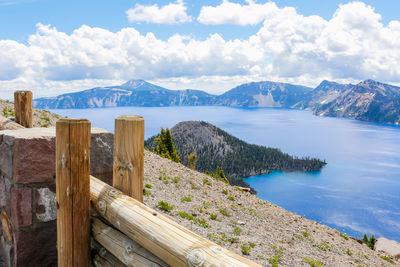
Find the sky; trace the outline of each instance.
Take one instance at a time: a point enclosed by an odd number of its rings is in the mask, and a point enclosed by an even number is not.
[[[243,83],[266,80],[298,84],[315,87],[324,79],[346,83],[356,83],[366,79],[372,79],[396,85],[400,85],[400,0],[376,0],[354,1],[332,0],[285,0],[267,1],[245,0],[195,1],[190,0],[136,1],[116,0],[112,1],[94,0],[77,1],[73,0],[0,0],[0,98],[11,99],[14,90],[32,90],[35,97],[50,96],[102,86],[118,85],[132,79],[142,79],[172,89],[200,89],[216,95]]]

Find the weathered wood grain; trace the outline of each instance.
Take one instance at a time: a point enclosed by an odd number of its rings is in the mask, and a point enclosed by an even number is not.
[[[33,115],[32,96],[32,92],[30,91],[15,91],[14,94],[14,100],[15,118],[15,122],[27,128],[32,128],[33,126]]]
[[[169,266],[154,255],[126,236],[117,230],[105,224],[98,219],[94,218],[92,225],[92,232],[94,239],[102,245],[106,249],[122,262],[128,266],[135,266],[139,267],[154,266],[154,267],[161,266]]]
[[[141,202],[143,202],[143,183],[144,149],[144,119],[139,116],[120,116],[115,119],[114,151],[113,176],[113,186],[118,189]]]
[[[90,174],[90,121],[83,119],[61,119],[56,124],[56,197],[59,208],[57,212],[57,236],[58,258],[58,266],[77,266],[82,267],[90,265],[90,200],[89,196],[90,184],[89,176]]]

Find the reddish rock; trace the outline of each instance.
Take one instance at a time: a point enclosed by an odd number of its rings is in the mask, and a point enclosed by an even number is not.
[[[100,128],[93,127],[91,130],[91,142],[90,165],[91,175],[92,175],[111,185],[112,185],[113,167],[113,149],[114,135],[107,131]]]
[[[32,223],[32,192],[31,188],[11,188],[11,216],[13,224],[16,228],[26,226],[30,226]]]
[[[3,141],[0,145],[0,167],[1,171],[11,178],[13,174],[12,172],[13,170],[12,165],[13,167],[13,154],[11,146],[10,146],[4,142]]]
[[[0,177],[0,210],[1,208],[5,209],[8,214],[10,214],[10,189],[12,185],[11,181],[5,177],[1,176]]]
[[[5,178],[0,176],[0,207],[4,207],[7,206],[8,201],[7,196],[8,195],[7,192],[5,182]]]
[[[26,139],[18,138],[14,142],[14,159],[13,178],[15,183],[24,183],[22,184],[32,183],[53,182],[55,175],[55,138],[41,136],[43,137]]]
[[[56,223],[46,224],[46,227],[39,228],[28,231],[20,231],[16,232],[14,237],[15,241],[14,256],[14,261],[16,266],[42,267],[53,266],[57,266],[57,251],[56,247],[57,243],[57,236]]]

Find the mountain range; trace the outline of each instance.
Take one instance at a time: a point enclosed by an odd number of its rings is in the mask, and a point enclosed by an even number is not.
[[[400,87],[390,85],[371,80],[366,80],[355,85],[351,84],[341,84],[329,81],[324,81],[315,88],[292,84],[267,81],[246,83],[236,87],[220,95],[213,95],[200,90],[170,90],[147,82],[143,80],[131,80],[119,86],[99,87],[78,92],[63,94],[56,97],[39,98],[34,100],[34,106],[43,109],[57,109],[90,108],[132,106],[146,106],[150,107],[171,106],[206,106],[263,107],[278,107],[313,110],[315,115],[324,116],[344,117],[367,121],[400,125]]]

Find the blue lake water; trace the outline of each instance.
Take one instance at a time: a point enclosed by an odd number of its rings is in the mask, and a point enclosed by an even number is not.
[[[115,118],[119,115],[142,115],[145,120],[145,134],[146,138],[158,133],[161,127],[172,127],[178,122],[188,120],[201,120],[209,122],[221,128],[235,136],[250,143],[279,148],[283,151],[296,156],[311,156],[326,160],[328,164],[320,172],[303,173],[299,172],[291,173],[274,172],[268,175],[262,175],[246,178],[247,182],[258,191],[258,196],[291,211],[335,228],[355,237],[360,237],[365,233],[400,241],[400,127],[355,121],[355,120],[314,116],[308,111],[267,108],[257,109],[218,107],[125,107],[119,108],[59,110],[51,111],[68,117],[89,119],[93,125],[113,131]]]

